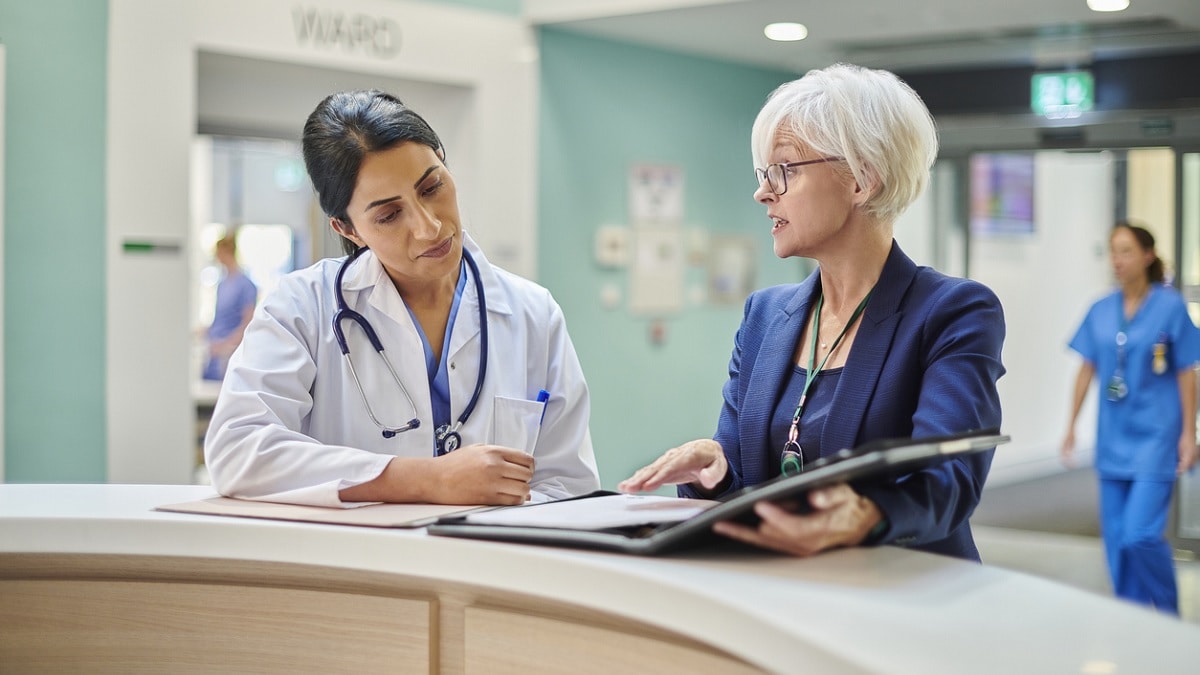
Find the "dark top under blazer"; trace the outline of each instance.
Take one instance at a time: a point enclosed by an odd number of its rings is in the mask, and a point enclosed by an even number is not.
[[[821,454],[827,455],[877,439],[897,437],[926,437],[1001,426],[1001,408],[996,383],[1005,371],[1000,359],[1005,330],[1002,306],[992,290],[975,281],[947,276],[930,268],[917,266],[894,244],[866,308],[839,381],[821,438]],[[729,492],[769,479],[769,464],[779,462],[784,438],[768,438],[770,417],[779,400],[804,323],[820,290],[819,271],[801,283],[768,288],[753,293],[746,301],[743,321],[737,333],[715,440],[721,444],[733,473]],[[890,543],[979,561],[968,520],[978,502],[994,452],[990,451],[948,461],[938,467],[919,471],[884,484],[854,486],[879,507],[889,524],[876,543]],[[688,486],[679,486],[681,496],[699,496]]]

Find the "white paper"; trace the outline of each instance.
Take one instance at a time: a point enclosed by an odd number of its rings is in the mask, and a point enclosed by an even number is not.
[[[474,513],[467,516],[467,522],[478,524],[594,530],[619,527],[677,522],[690,518],[717,504],[716,501],[644,495],[617,494],[589,498],[565,500],[535,505],[504,508]]]

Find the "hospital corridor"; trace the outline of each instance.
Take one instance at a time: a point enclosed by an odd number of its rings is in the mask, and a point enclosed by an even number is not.
[[[763,0],[0,0],[0,672],[465,672],[1180,673],[1200,671],[1200,469],[1195,466],[1200,371],[1200,77],[1200,29],[1200,3],[1193,0],[1047,0],[815,3]],[[696,522],[710,523],[663,550],[626,545]]]

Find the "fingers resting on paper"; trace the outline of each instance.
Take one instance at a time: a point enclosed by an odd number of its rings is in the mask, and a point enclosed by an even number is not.
[[[684,483],[697,483],[706,488],[711,488],[719,484],[728,471],[728,465],[721,446],[711,439],[699,439],[687,443],[667,451],[652,463],[638,470],[630,477],[618,484],[618,490],[625,492],[652,491],[664,485]]]

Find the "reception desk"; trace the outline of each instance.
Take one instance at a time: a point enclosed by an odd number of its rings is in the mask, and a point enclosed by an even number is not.
[[[674,673],[808,672],[823,673],[1191,673],[1200,661],[1200,629],[1127,604],[1022,574],[892,547],[845,550],[800,560],[747,550],[710,550],[654,559],[573,550],[439,538],[421,532],[157,512],[155,506],[211,497],[211,488],[190,486],[98,485],[0,485],[0,672],[128,672]]]

